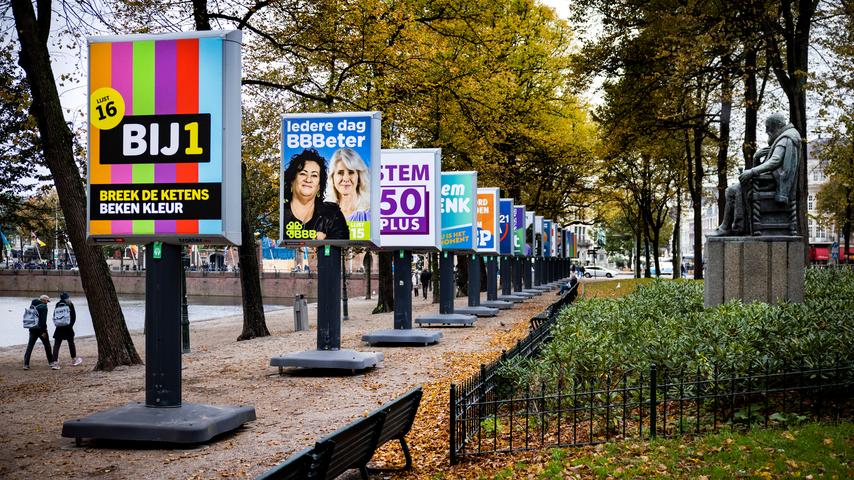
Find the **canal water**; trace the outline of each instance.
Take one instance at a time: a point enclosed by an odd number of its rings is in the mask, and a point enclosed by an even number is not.
[[[28,338],[28,331],[22,327],[22,317],[24,309],[30,305],[32,299],[39,297],[40,293],[34,293],[30,296],[18,296],[20,292],[15,292],[15,296],[8,296],[0,292],[0,347],[15,345],[26,345]],[[241,297],[188,297],[188,312],[190,323],[228,316],[242,314]],[[144,296],[121,295],[119,300],[129,331],[142,331],[144,327],[145,305]],[[77,317],[74,329],[76,337],[95,335],[86,298],[81,295],[70,297],[75,306]],[[287,303],[292,304],[292,299],[275,299],[270,305],[265,305],[265,311],[273,311],[288,308]],[[48,306],[48,328],[52,339],[54,327],[52,322],[53,308],[58,298],[52,298]]]

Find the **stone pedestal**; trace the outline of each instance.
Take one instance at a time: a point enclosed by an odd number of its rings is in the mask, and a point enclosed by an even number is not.
[[[802,238],[797,236],[758,236],[754,237],[708,237],[705,248],[706,256],[706,267],[704,287],[704,307],[712,307],[734,299],[740,299],[746,303],[759,301],[771,304],[784,301],[799,303],[803,301],[805,276],[804,247]]]

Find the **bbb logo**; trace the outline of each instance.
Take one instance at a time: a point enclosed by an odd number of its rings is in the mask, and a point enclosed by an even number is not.
[[[286,237],[290,239],[316,239],[316,230],[303,230],[301,222],[291,221],[286,226]]]

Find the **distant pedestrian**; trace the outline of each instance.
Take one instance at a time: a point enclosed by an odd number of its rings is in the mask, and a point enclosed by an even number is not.
[[[60,369],[58,363],[54,362],[52,355],[50,342],[48,334],[47,323],[48,308],[47,303],[50,303],[50,297],[46,295],[42,295],[37,299],[32,300],[31,305],[36,310],[38,317],[36,327],[29,327],[29,341],[25,352],[23,369],[28,370],[30,367],[30,360],[33,349],[37,340],[41,340],[44,347],[48,362],[52,369],[56,370]]]
[[[411,282],[412,280],[412,286],[414,293],[415,298],[419,295],[420,275],[418,271],[415,271],[412,275]]]
[[[74,339],[75,334],[73,328],[76,321],[76,313],[74,305],[70,300],[68,293],[64,292],[60,296],[60,301],[55,304],[54,311],[53,320],[56,327],[53,337],[55,342],[53,349],[53,356],[54,360],[58,365],[60,347],[64,339],[67,342],[70,355],[72,359],[72,365],[75,366],[82,364],[83,360],[81,357],[77,357]]]
[[[432,273],[430,270],[426,269],[421,272],[420,278],[422,285],[422,291],[424,300],[427,298],[427,294],[428,288],[432,289],[431,281],[432,279]]]

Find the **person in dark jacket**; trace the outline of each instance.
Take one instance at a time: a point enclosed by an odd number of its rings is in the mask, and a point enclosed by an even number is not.
[[[40,340],[44,346],[47,359],[52,369],[57,370],[61,367],[53,360],[50,342],[47,327],[48,304],[50,301],[50,297],[46,295],[41,295],[40,298],[32,300],[31,306],[35,306],[38,313],[38,323],[36,327],[29,329],[29,339],[24,358],[23,369],[29,369],[30,358],[34,347],[37,340]]]
[[[56,317],[56,312],[60,307],[67,306],[69,310],[70,318],[70,323],[65,326],[57,326],[53,336],[54,340],[53,355],[54,360],[58,365],[60,347],[63,340],[67,341],[70,355],[72,359],[72,366],[82,365],[83,359],[76,356],[76,349],[74,341],[74,332],[73,327],[76,321],[76,313],[74,305],[70,300],[68,293],[62,292],[60,296],[60,301],[55,304],[54,311]]]
[[[422,288],[423,298],[426,299],[427,295],[428,288],[431,288],[432,272],[428,269],[424,269],[420,275],[420,280],[422,284]]]

